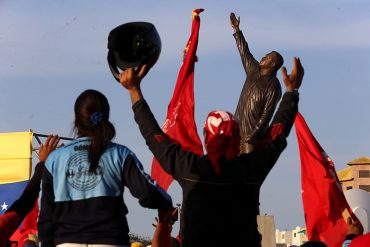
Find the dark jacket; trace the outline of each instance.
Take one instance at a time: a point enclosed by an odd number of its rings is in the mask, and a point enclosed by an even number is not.
[[[265,133],[269,125],[270,120],[271,120],[277,104],[281,97],[281,88],[279,80],[275,77],[277,75],[265,76],[260,75],[259,66],[259,62],[255,60],[249,50],[248,45],[241,31],[234,33],[235,39],[247,77],[242,90],[240,96],[236,110],[235,115],[240,121],[241,145],[241,152],[243,153],[245,143],[249,143],[255,145],[258,139],[261,139]]]
[[[211,163],[207,156],[200,156],[188,151],[184,151],[179,144],[175,143],[162,131],[145,100],[140,100],[133,105],[135,119],[148,146],[164,170],[168,172],[181,186],[183,194],[182,212],[180,219],[180,235],[184,247],[191,246],[229,246],[230,241],[237,246],[260,246],[260,236],[258,232],[256,218],[259,202],[259,190],[264,180],[276,162],[279,156],[286,146],[286,138],[292,126],[297,110],[298,96],[293,93],[285,93],[275,118],[275,123],[284,124],[283,132],[273,140],[267,140],[261,148],[249,154],[242,155],[228,162],[223,162],[221,174],[214,173]]]

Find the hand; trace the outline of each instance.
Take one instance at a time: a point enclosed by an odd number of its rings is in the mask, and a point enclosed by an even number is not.
[[[299,58],[295,57],[294,56],[293,67],[293,68],[290,74],[288,76],[287,71],[285,66],[282,67],[282,77],[287,91],[291,91],[295,89],[298,89],[301,85],[304,74],[304,70],[303,66],[302,66]]]
[[[354,223],[351,217],[348,217],[347,220],[347,230],[346,235],[351,235],[349,234],[358,235],[362,235],[364,230],[360,222],[356,221]]]
[[[234,33],[240,31],[239,27],[240,21],[240,15],[237,19],[234,13],[232,11],[230,14],[230,19],[231,25],[234,30]]]
[[[120,81],[120,84],[127,89],[130,95],[132,104],[134,104],[138,101],[144,98],[140,87],[141,81],[149,71],[151,67],[147,65],[143,65],[143,66],[136,69],[132,68],[127,69],[121,73],[120,73],[119,77]]]
[[[40,145],[39,151],[38,156],[39,154],[39,159],[41,162],[45,162],[50,153],[56,149],[60,139],[58,135],[49,135],[46,140],[45,143]]]
[[[129,68],[120,73],[119,77],[120,81],[120,84],[130,91],[131,90],[140,88],[141,81],[149,71],[150,69],[151,68],[147,65],[143,65],[139,70],[137,73],[134,68]]]
[[[169,209],[158,209],[158,218],[156,218],[156,223],[154,226],[156,227],[152,240],[152,247],[171,246],[171,237],[172,227],[173,223],[177,220],[177,208],[171,208]]]
[[[159,209],[158,212],[157,224],[159,222],[167,222],[171,225],[173,225],[178,219],[178,208],[172,208],[168,210]]]

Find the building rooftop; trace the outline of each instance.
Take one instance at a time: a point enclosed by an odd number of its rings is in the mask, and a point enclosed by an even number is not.
[[[346,164],[350,166],[353,165],[357,165],[370,164],[370,157],[369,157],[363,156],[365,157],[362,157],[355,159],[348,163]]]
[[[348,167],[337,172],[337,175],[340,182],[345,181],[351,180],[353,178],[352,173],[352,167],[350,167],[352,166]]]

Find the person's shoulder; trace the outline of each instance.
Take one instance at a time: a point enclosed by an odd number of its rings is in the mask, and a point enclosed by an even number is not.
[[[128,147],[125,145],[113,142],[111,142],[108,146],[107,150],[105,150],[109,153],[116,153],[117,155],[127,157],[129,155],[134,156],[132,157],[136,158],[136,154]]]
[[[110,142],[110,143],[107,148],[108,149],[113,149],[121,151],[132,152],[129,147],[128,147],[125,145],[113,142]]]
[[[59,159],[60,158],[69,156],[72,153],[76,151],[81,151],[88,150],[88,148],[90,144],[90,142],[88,138],[80,138],[76,139],[59,147],[49,154],[47,161]]]

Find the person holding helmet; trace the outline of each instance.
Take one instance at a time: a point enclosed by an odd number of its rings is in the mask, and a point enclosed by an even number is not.
[[[261,246],[256,217],[258,212],[259,192],[261,185],[287,144],[285,139],[289,134],[298,110],[298,102],[299,98],[297,90],[301,84],[304,72],[299,59],[295,58],[292,72],[289,76],[284,67],[283,72],[283,77],[286,89],[278,110],[274,117],[272,124],[264,139],[256,147],[253,153],[239,155],[239,126],[238,122],[231,113],[224,111],[213,111],[208,115],[204,128],[204,141],[207,155],[198,155],[190,151],[183,150],[181,145],[171,140],[162,130],[144,98],[141,88],[141,82],[152,66],[144,65],[137,73],[133,67],[128,69],[119,74],[120,84],[126,88],[130,96],[135,119],[144,138],[149,148],[164,170],[173,176],[179,183],[182,189],[183,199],[180,221],[180,238],[184,247],[209,246],[228,246],[232,237],[234,245],[257,247]]]

